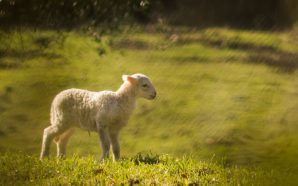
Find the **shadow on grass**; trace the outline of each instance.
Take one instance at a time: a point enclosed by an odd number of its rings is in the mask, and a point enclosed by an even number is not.
[[[264,64],[277,68],[279,71],[288,73],[292,73],[296,70],[298,69],[298,54],[296,53],[292,53],[284,52],[278,51],[280,52],[269,53],[271,52],[266,52],[256,53],[258,52],[253,53],[248,56],[248,61],[252,63],[259,64]]]
[[[20,51],[14,50],[0,50],[0,59],[3,58],[7,57],[12,58],[16,58],[29,59],[41,57],[49,59],[54,59],[59,58],[62,56],[58,54],[45,52],[41,50],[37,50],[37,49],[35,50],[24,50]]]
[[[241,42],[236,38],[237,39],[223,40],[225,39],[219,40],[209,40],[205,39],[199,40],[199,44],[200,43],[206,46],[213,47],[231,49],[248,51],[246,52],[250,55],[245,59],[250,63],[261,64],[266,64],[266,65],[274,67],[283,72],[293,73],[298,67],[298,54],[296,53],[292,53],[280,50],[274,46],[266,45],[259,45],[252,43],[245,42]]]
[[[249,63],[260,64],[264,64],[272,67],[277,68],[278,71],[288,73],[292,73],[298,69],[298,53],[294,53],[280,50],[276,46],[272,45],[260,45],[253,43],[245,42],[236,37],[227,39],[223,38],[218,39],[201,37],[203,38],[193,39],[185,38],[177,41],[175,45],[200,44],[208,47],[221,49],[240,50],[247,52],[248,56],[243,58],[242,56],[229,56],[219,59],[224,62],[239,61],[245,61]],[[211,60],[206,57],[202,58],[198,57],[178,57],[173,60],[180,62],[189,61],[194,62],[211,62]]]
[[[244,61],[248,63],[263,64],[276,68],[278,72],[291,73],[298,69],[298,53],[294,53],[286,51],[282,51],[278,46],[271,44],[260,44],[246,41],[242,41],[238,36],[227,38],[223,36],[219,37],[220,36],[212,37],[203,35],[198,38],[190,38],[180,37],[175,34],[174,34],[160,43],[149,43],[142,41],[131,39],[127,39],[127,38],[111,44],[111,47],[115,49],[134,50],[165,50],[174,46],[179,46],[193,44],[198,44],[202,45],[206,47],[213,48],[235,50],[241,50],[247,53],[247,56],[226,56],[222,58],[218,59],[211,59],[206,56],[203,57],[195,55],[194,56],[170,57],[163,56],[175,62],[183,63],[188,62],[211,62],[215,60],[219,60],[223,62]],[[173,41],[173,35],[175,35],[175,39]]]
[[[62,56],[58,54],[54,53],[45,52],[41,50],[20,50],[22,51],[15,50],[9,49],[11,50],[0,50],[0,69],[10,69],[17,68],[21,66],[23,61],[32,59],[37,58],[44,58],[48,60],[50,60],[62,58]],[[13,59],[13,62],[7,63],[4,59],[7,58]]]
[[[121,41],[111,43],[111,47],[115,49],[122,49],[139,50],[148,50],[153,48],[155,47],[146,42],[136,40],[128,39],[122,39],[124,40],[119,40]]]

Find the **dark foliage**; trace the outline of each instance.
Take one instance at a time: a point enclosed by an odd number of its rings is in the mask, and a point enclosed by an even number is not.
[[[166,19],[169,23],[176,24],[198,26],[221,25],[228,25],[244,27],[263,28],[267,28],[289,26],[296,22],[298,18],[298,1],[294,0],[199,0],[186,0],[182,1],[176,0],[0,0],[0,25],[5,27],[9,26],[22,25],[44,27],[63,27],[67,28],[84,25],[105,26],[115,26],[124,21],[144,23],[153,22],[161,18]]]
[[[0,0],[0,22],[1,26],[11,26],[20,25],[44,27],[60,27],[66,28],[78,26],[86,24],[89,25],[102,25],[115,26],[121,21],[127,20],[136,17],[140,18],[143,17],[142,20],[148,20],[147,16],[149,8],[149,4],[141,0]]]
[[[186,0],[182,1],[176,0],[162,0],[164,6],[171,8],[164,12],[172,23],[177,24],[197,26],[222,25],[229,25],[242,27],[265,28],[279,27],[290,26],[298,20],[298,1],[294,0],[223,0]]]

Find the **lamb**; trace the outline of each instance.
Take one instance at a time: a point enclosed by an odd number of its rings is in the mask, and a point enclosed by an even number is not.
[[[135,107],[136,99],[140,97],[151,100],[156,97],[156,90],[148,77],[143,74],[137,73],[139,74],[127,75],[122,75],[123,83],[116,92],[110,91],[93,92],[79,89],[70,89],[60,92],[54,99],[51,106],[50,119],[51,125],[44,129],[40,159],[48,157],[51,141],[54,140],[57,145],[57,157],[64,157],[66,153],[66,146],[70,136],[73,132],[76,126],[89,131],[94,131],[98,133],[100,139],[102,151],[101,159],[105,159],[109,156],[110,146],[112,147],[113,157],[114,161],[120,159],[120,149],[118,137],[120,131],[128,122],[130,116]]]

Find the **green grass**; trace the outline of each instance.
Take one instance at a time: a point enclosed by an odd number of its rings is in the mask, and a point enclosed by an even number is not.
[[[223,28],[211,28],[198,30],[187,28],[174,28],[167,30],[139,28],[125,31],[121,33],[114,33],[100,37],[95,33],[40,31],[25,30],[0,33],[0,152],[22,152],[33,157],[39,154],[43,128],[49,125],[49,110],[52,99],[59,91],[73,87],[91,90],[116,90],[121,84],[121,75],[139,72],[146,74],[151,78],[158,92],[158,97],[155,101],[139,100],[137,107],[129,123],[124,129],[120,136],[122,155],[132,157],[141,152],[151,152],[155,154],[169,154],[175,157],[181,157],[191,154],[194,160],[209,162],[211,158],[222,161],[223,166],[239,166],[239,174],[251,166],[273,171],[283,179],[293,180],[292,173],[298,173],[298,133],[298,99],[298,47],[297,29],[279,32],[252,31]],[[93,133],[89,136],[87,131],[77,130],[67,147],[69,157],[75,154],[83,158],[89,156],[99,157],[100,151],[97,134]],[[52,156],[56,152],[53,143]],[[27,160],[21,157],[20,161]]]
[[[202,162],[196,162],[191,158],[184,157],[180,159],[171,157],[167,155],[158,156],[156,155],[139,155],[129,158],[125,158],[118,162],[114,162],[107,160],[103,163],[91,156],[83,157],[73,156],[64,160],[54,159],[40,161],[35,156],[22,155],[18,155],[10,153],[6,153],[1,156],[0,161],[1,166],[0,171],[0,185],[269,185],[282,183],[279,177],[271,179],[275,172],[271,171],[266,172],[256,168],[247,169],[234,167],[230,169],[219,164]],[[290,183],[289,179],[288,181],[283,183]]]

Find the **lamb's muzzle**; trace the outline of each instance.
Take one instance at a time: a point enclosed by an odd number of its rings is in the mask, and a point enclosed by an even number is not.
[[[156,99],[154,98],[158,95],[157,94],[155,91],[150,97],[152,99]]]

